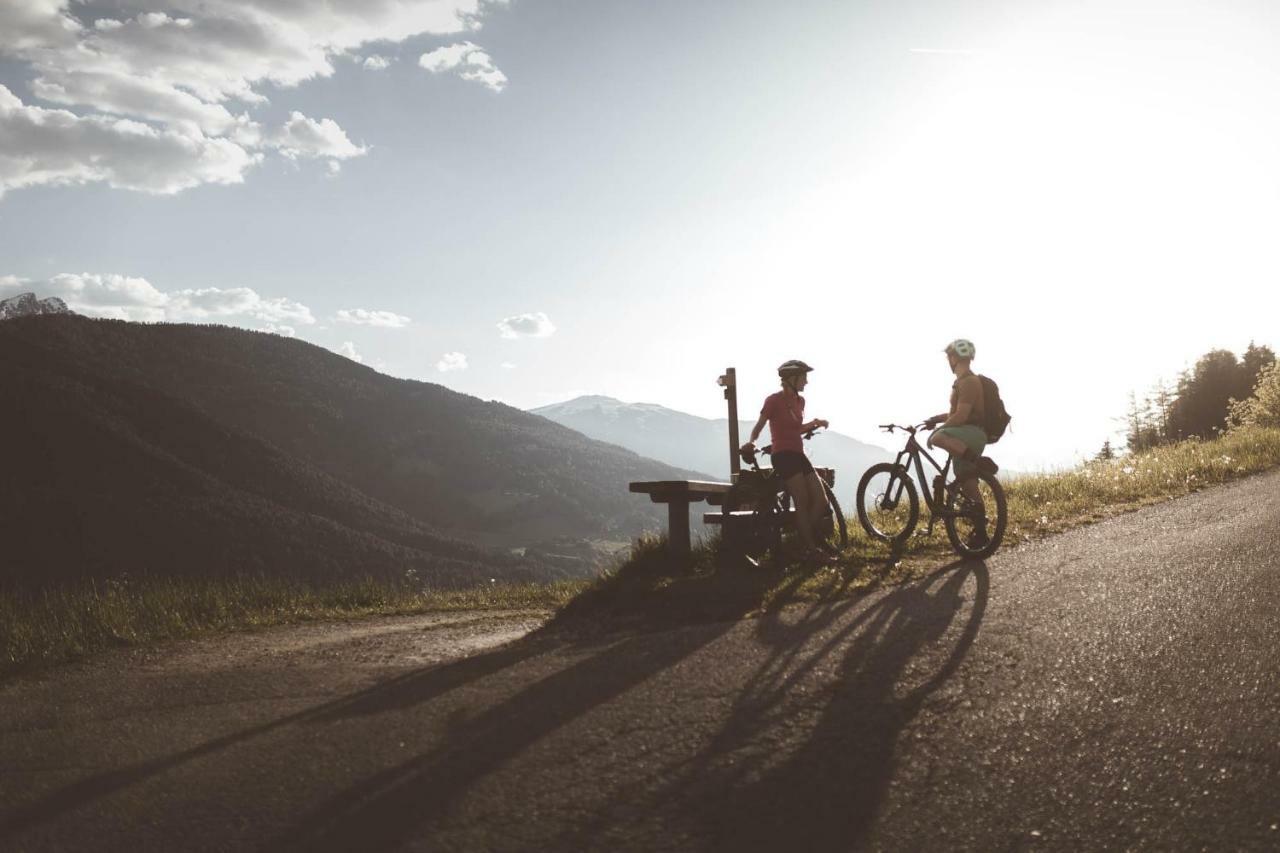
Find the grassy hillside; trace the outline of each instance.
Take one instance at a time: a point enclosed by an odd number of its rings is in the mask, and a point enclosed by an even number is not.
[[[287,490],[325,504],[334,492],[343,491],[342,504],[362,503],[400,511],[396,525],[409,524],[449,537],[513,547],[556,536],[624,538],[663,520],[658,508],[625,490],[628,480],[684,477],[684,473],[507,406],[470,397],[433,384],[394,379],[313,345],[277,336],[217,326],[145,325],[70,316],[21,318],[0,323],[0,355],[16,368],[7,379],[14,394],[33,395],[42,384],[51,389],[39,411],[32,410],[27,438],[45,459],[76,453],[75,443],[116,442],[141,436],[156,449],[145,469],[149,485],[117,479],[129,465],[99,448],[96,464],[118,468],[102,488],[135,488],[138,498],[174,487],[170,475],[186,477],[182,490],[199,480],[192,470],[220,479],[226,467],[235,470],[231,485],[256,494],[284,468],[305,479]],[[48,427],[41,419],[61,412],[80,422],[79,433],[41,440]],[[48,498],[72,512],[80,498],[74,489],[58,494],[50,486]],[[274,460],[264,469],[216,441]],[[68,461],[62,486],[74,485],[73,466]],[[203,452],[201,460],[187,460],[188,452]],[[183,437],[189,428],[202,436]],[[318,514],[332,517],[331,506]]]

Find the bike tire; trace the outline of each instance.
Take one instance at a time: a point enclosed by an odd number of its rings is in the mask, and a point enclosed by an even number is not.
[[[821,481],[827,500],[832,512],[834,527],[832,533],[835,538],[835,545],[841,554],[848,545],[848,538],[847,521],[832,488],[825,481]]]
[[[1007,499],[1002,486],[995,476],[983,473],[978,475],[980,489],[985,486],[984,505],[988,498],[996,505],[994,529],[988,529],[988,542],[980,548],[969,547],[966,531],[960,527],[964,516],[948,514],[944,519],[944,526],[953,549],[959,556],[972,559],[984,559],[994,554],[1001,544],[1008,520]],[[947,503],[947,510],[955,512],[961,509],[962,494],[957,488],[951,495]],[[988,513],[988,524],[991,519]]]
[[[919,497],[915,486],[906,470],[892,463],[876,463],[867,470],[860,479],[856,494],[857,511],[859,522],[868,535],[877,540],[897,545],[905,543],[914,530],[919,520]],[[882,499],[899,485],[907,500],[907,514],[899,530],[889,529],[884,520],[870,518],[868,510],[868,489],[879,488],[878,484],[873,486],[877,479],[886,475],[884,488],[879,494],[870,496],[873,501]],[[897,500],[900,504],[902,497],[900,493]]]
[[[783,538],[785,523],[789,508],[789,500],[783,492],[775,495],[771,503],[763,512],[763,517],[761,521],[762,539],[770,554],[772,567],[777,571],[782,571],[787,567],[783,547]]]

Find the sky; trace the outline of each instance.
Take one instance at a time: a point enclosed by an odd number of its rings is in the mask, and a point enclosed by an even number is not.
[[[150,322],[217,322],[299,337],[386,372],[529,408],[591,393],[723,417],[717,375],[735,365],[745,417],[776,387],[775,366],[792,357],[814,364],[807,409],[843,433],[891,447],[875,425],[921,418],[945,409],[951,380],[941,348],[957,336],[977,343],[975,369],[997,379],[1014,423],[993,456],[1018,471],[1068,466],[1118,436],[1129,395],[1172,380],[1210,348],[1280,347],[1280,252],[1280,8],[1270,1],[932,2],[525,0],[258,0],[0,0],[0,297],[26,291],[63,298],[79,313]]]

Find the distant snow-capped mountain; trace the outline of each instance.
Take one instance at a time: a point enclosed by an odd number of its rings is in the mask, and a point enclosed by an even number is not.
[[[28,292],[0,300],[0,320],[11,319],[15,317],[48,314],[73,314],[64,301],[56,297],[48,297],[44,299],[38,299],[34,293]]]
[[[591,395],[534,409],[534,413],[576,430],[591,438],[608,442],[671,465],[704,473],[716,479],[728,478],[729,471],[728,420],[703,418],[654,404],[624,402],[607,396]],[[882,448],[827,430],[806,445],[806,450],[815,464],[836,469],[838,486],[842,491],[852,487],[865,469],[874,463],[891,459],[891,454]],[[745,441],[755,421],[740,421],[740,440]],[[760,443],[768,442],[767,428]]]

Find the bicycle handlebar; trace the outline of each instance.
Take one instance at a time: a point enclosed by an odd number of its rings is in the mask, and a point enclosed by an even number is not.
[[[773,450],[773,445],[769,444],[761,448],[754,448],[749,451],[743,448],[739,449],[740,458],[747,464],[755,466],[757,463],[755,457],[757,452],[772,456]],[[802,438],[807,441],[822,430],[822,427],[815,427],[802,433]]]
[[[914,435],[918,430],[928,427],[928,422],[922,422],[922,423],[911,425],[885,424],[879,425],[879,428],[888,433],[892,433],[896,430],[902,430]]]

